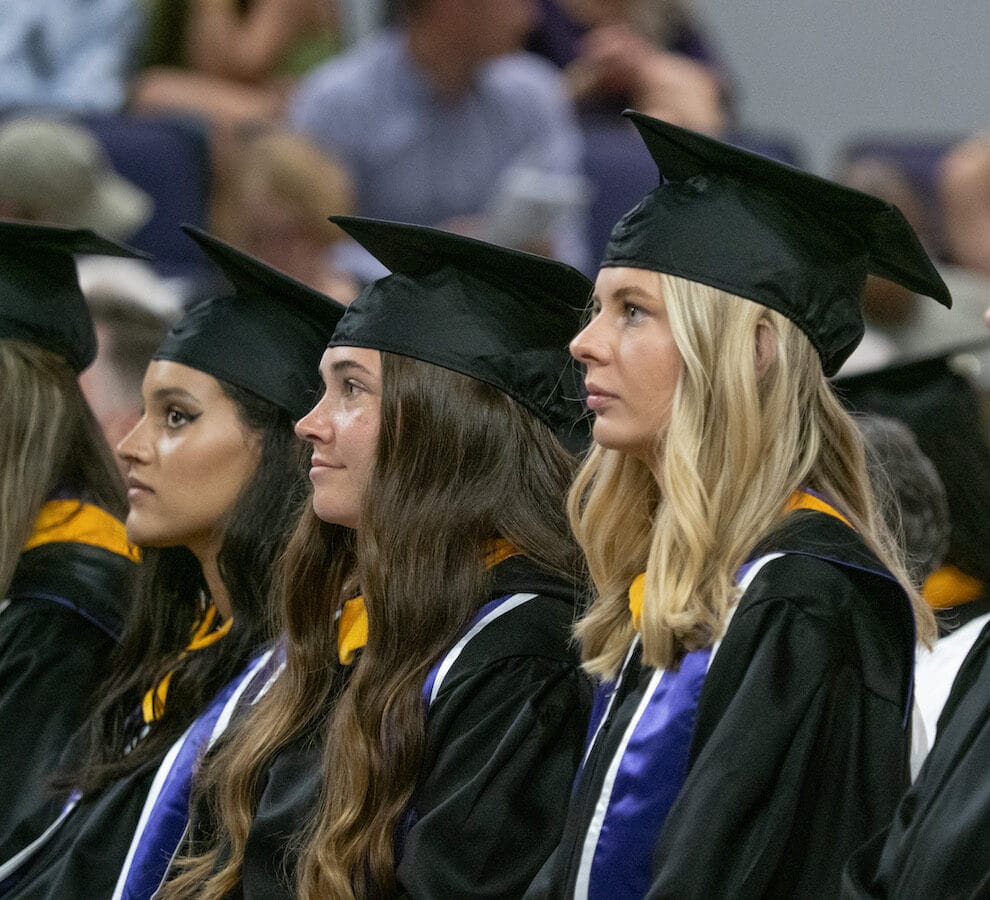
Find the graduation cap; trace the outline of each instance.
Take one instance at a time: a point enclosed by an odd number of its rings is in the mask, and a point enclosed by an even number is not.
[[[182,226],[185,233],[195,240],[232,286],[232,291],[199,302],[174,325],[152,358],[181,363],[243,388],[283,408],[296,420],[302,418],[314,404],[321,384],[318,367],[326,343],[346,308],[342,304],[192,226]]]
[[[370,284],[350,306],[333,335],[331,346],[360,346],[408,356],[475,378],[508,394],[553,429],[563,444],[573,451],[585,447],[588,437],[587,417],[580,399],[580,374],[567,349],[578,329],[593,285],[584,275],[564,263],[422,226],[335,215],[331,219],[394,273]]]
[[[834,374],[863,337],[862,294],[867,272],[888,279],[951,307],[949,291],[900,210],[885,201],[702,135],[635,112],[626,111],[640,133],[665,180],[614,226],[602,265],[644,268],[700,282],[768,306],[790,319],[808,336],[820,355],[826,376]]]
[[[0,338],[12,338],[29,342],[58,354],[77,372],[84,370],[96,356],[97,344],[94,330],[84,296],[80,289],[74,255],[106,255],[122,257],[147,258],[145,254],[99,235],[89,230],[22,222],[0,221]]]
[[[951,528],[950,541],[944,562],[958,567],[967,575],[990,583],[990,452],[984,432],[979,396],[966,370],[966,358],[971,351],[986,348],[990,343],[988,337],[933,355],[903,360],[877,370],[835,379],[833,383],[838,397],[850,410],[885,415],[902,421],[911,429],[922,452],[933,462],[946,490]]]

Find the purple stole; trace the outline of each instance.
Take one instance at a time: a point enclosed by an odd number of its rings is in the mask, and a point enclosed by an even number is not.
[[[657,837],[687,775],[688,757],[694,730],[698,700],[709,667],[719,645],[686,654],[677,671],[655,670],[608,766],[595,810],[584,837],[573,897],[640,900],[648,891],[652,880],[652,856]],[[602,683],[597,687],[585,764],[616,697],[618,687],[626,677],[637,677],[629,668],[639,641],[638,635],[615,682]],[[744,592],[763,565],[783,554],[775,553],[747,562],[736,576],[740,591]]]

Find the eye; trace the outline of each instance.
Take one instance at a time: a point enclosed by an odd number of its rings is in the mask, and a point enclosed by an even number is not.
[[[348,396],[355,396],[363,391],[363,386],[358,382],[352,379],[345,379],[343,383],[343,393]]]
[[[176,429],[195,420],[196,416],[192,416],[176,406],[169,406],[166,411],[165,417],[167,428]]]
[[[631,303],[623,303],[623,315],[627,322],[631,324],[637,324],[645,317],[646,313],[642,308]]]

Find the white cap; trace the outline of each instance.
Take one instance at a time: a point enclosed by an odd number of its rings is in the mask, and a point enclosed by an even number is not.
[[[146,193],[116,173],[98,140],[83,127],[62,121],[31,116],[11,119],[0,125],[0,201],[10,201],[24,207],[33,219],[73,227],[86,227],[117,240],[128,239],[147,222],[153,212],[153,202]]]

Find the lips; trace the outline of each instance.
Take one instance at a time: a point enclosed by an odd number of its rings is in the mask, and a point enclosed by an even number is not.
[[[592,382],[586,382],[586,404],[589,409],[594,410],[600,409],[607,405],[612,401],[616,399],[618,395],[605,390],[601,387]]]
[[[134,499],[145,495],[154,493],[154,490],[148,485],[133,476],[128,476],[125,480],[129,499]]]
[[[331,463],[314,456],[311,460],[310,479],[326,471],[333,470],[339,470],[345,468],[343,466]]]
[[[311,459],[311,466],[314,468],[333,468],[331,469],[343,468],[343,466],[326,461],[318,457],[314,456]]]

